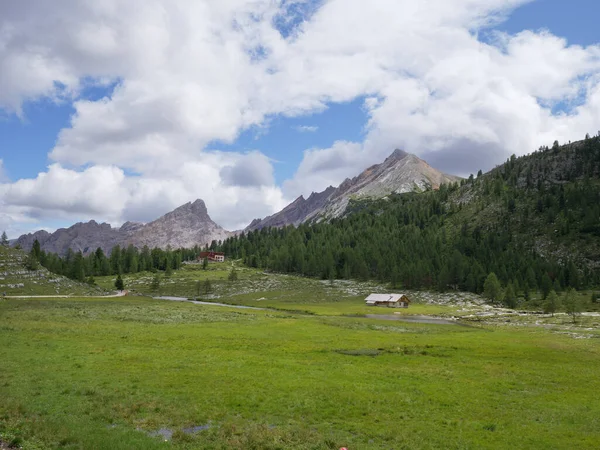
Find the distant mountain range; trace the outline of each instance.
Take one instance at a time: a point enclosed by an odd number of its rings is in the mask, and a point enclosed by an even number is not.
[[[187,248],[209,244],[214,240],[223,240],[236,233],[228,232],[212,220],[202,199],[184,205],[148,224],[128,222],[116,229],[105,223],[99,224],[93,220],[86,223],[78,223],[68,228],[63,228],[51,233],[40,231],[19,237],[13,244],[29,250],[37,238],[43,250],[63,255],[70,249],[86,254],[101,247],[107,254],[115,245],[157,248]],[[337,188],[331,186],[322,192],[312,194],[306,199],[301,196],[281,211],[263,219],[255,219],[244,231],[250,231],[268,227],[278,227],[334,218],[343,215],[351,199],[371,198],[377,200],[393,193],[418,192],[438,188],[441,184],[459,181],[459,177],[445,174],[433,168],[416,156],[396,149],[383,163],[371,166],[355,178],[347,179]]]
[[[125,247],[132,245],[141,248],[146,245],[151,248],[159,247],[164,249],[169,246],[173,248],[190,248],[196,245],[202,246],[210,243],[214,240],[224,240],[232,234],[213,222],[208,213],[205,204],[201,199],[181,206],[156,220],[147,224],[128,222],[119,228],[113,228],[107,223],[99,224],[93,220],[86,223],[78,223],[68,228],[63,228],[51,233],[40,231],[19,237],[12,245],[20,245],[24,250],[29,250],[37,238],[43,250],[62,255],[70,248],[74,251],[80,251],[86,254],[101,247],[107,254],[116,244]]]
[[[330,186],[325,191],[318,193],[312,193],[306,200],[302,195],[281,211],[263,219],[255,219],[244,231],[251,231],[271,226],[278,227],[291,224],[296,225],[309,221],[335,218],[343,215],[351,199],[378,199],[394,193],[418,192],[433,189],[438,189],[440,185],[460,181],[461,178],[443,173],[431,167],[423,160],[412,154],[396,149],[383,163],[371,166],[355,178],[347,179],[337,188]]]

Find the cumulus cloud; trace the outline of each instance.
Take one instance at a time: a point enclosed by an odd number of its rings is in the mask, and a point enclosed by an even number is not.
[[[243,156],[236,161],[234,165],[230,165],[223,167],[220,172],[221,178],[226,186],[253,187],[268,186],[274,184],[273,168],[267,157],[261,153],[257,152],[253,152]]]
[[[294,196],[335,185],[385,157],[397,146],[424,157],[442,170],[464,175],[496,164],[512,153],[522,154],[557,139],[562,142],[593,132],[600,120],[600,46],[578,47],[545,31],[524,31],[515,35],[489,32],[489,28],[529,0],[372,0],[276,1],[266,0],[180,1],[157,0],[56,2],[27,0],[0,3],[0,109],[21,115],[23,102],[42,97],[72,102],[74,111],[70,126],[61,131],[49,156],[54,164],[36,178],[1,184],[0,195],[16,217],[95,216],[117,222],[129,219],[150,220],[176,206],[199,197],[205,200],[214,219],[230,228],[238,228],[256,216],[271,214]],[[272,116],[300,116],[324,110],[331,102],[345,102],[364,97],[368,120],[364,142],[337,141],[329,148],[307,149],[295,175],[281,187],[275,186],[272,163],[261,153],[236,154],[207,151],[213,141],[233,142],[244,129],[265,125]],[[80,96],[83,85],[115,85],[105,98],[93,101]],[[315,132],[316,126],[296,127],[298,132]],[[556,105],[566,106],[566,112],[556,113]],[[311,12],[299,21],[297,11]]]
[[[306,195],[312,192],[319,192],[331,185],[336,186],[347,177],[357,175],[355,168],[365,166],[366,155],[361,144],[343,141],[338,141],[329,149],[312,149],[304,152],[304,157],[293,179],[286,181],[283,187],[286,195],[293,198],[302,194]]]
[[[126,176],[123,170],[114,166],[93,166],[82,171],[64,168],[58,162],[33,179],[22,179],[14,183],[0,184],[0,196],[4,201],[6,207],[39,221],[51,219],[96,220],[110,222],[117,225],[127,220],[149,222],[185,203],[200,198],[206,202],[210,215],[216,222],[229,229],[242,229],[256,216],[265,216],[285,206],[286,202],[279,188],[274,187],[270,163],[264,155],[254,152],[247,155],[217,152],[205,152],[197,161],[188,161],[172,171],[134,176]],[[226,181],[220,176],[222,172],[228,172]]]

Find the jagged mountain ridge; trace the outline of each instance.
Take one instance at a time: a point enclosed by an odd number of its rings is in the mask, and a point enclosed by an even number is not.
[[[244,231],[251,231],[267,227],[279,227],[287,225],[294,225],[313,220],[328,219],[342,216],[346,209],[351,198],[382,198],[390,194],[433,189],[438,189],[441,184],[459,181],[459,177],[443,173],[431,167],[423,160],[412,154],[396,149],[383,163],[374,165],[368,168],[356,177],[345,180],[337,189],[331,186],[321,193],[312,193],[306,200],[302,195],[281,211],[263,219],[255,219]]]
[[[78,223],[68,228],[63,228],[51,233],[42,230],[34,233],[21,236],[14,243],[26,250],[30,249],[37,238],[42,249],[46,251],[63,255],[70,249],[86,254],[101,247],[106,254],[116,245],[124,247],[131,245],[141,248],[145,245],[151,248],[159,247],[164,249],[169,246],[173,248],[188,247],[209,244],[214,240],[224,240],[232,234],[218,225],[210,218],[205,203],[199,199],[194,202],[186,203],[156,220],[147,224],[132,222],[127,222],[119,228],[114,228],[110,225],[105,223],[99,224],[93,220],[86,223]]]

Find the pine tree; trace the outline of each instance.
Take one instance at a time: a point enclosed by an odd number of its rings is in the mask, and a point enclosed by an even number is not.
[[[238,275],[237,270],[233,267],[230,272],[228,276],[228,280],[231,282],[236,282],[238,279]]]
[[[27,258],[26,260],[26,264],[25,264],[27,269],[33,271],[38,270],[39,266],[39,262],[38,261],[33,254],[34,253],[30,253]]]
[[[9,243],[7,235],[5,231],[3,231],[3,232],[0,239],[0,245],[5,246],[5,247],[9,245]]]
[[[32,247],[31,253],[35,259],[39,262],[40,261],[41,251],[41,247],[39,242],[36,238],[35,240]]]
[[[115,284],[115,288],[120,291],[122,291],[125,289],[124,282],[120,274],[119,274],[116,279]]]
[[[555,313],[560,307],[560,300],[556,292],[553,289],[549,294],[543,306],[543,312],[547,314],[551,314],[553,318]]]
[[[203,270],[207,270],[208,268],[208,258],[204,258],[202,264],[202,268]]]
[[[512,283],[509,283],[505,290],[504,295],[503,302],[505,306],[512,309],[516,308],[517,304],[515,291]]]
[[[545,300],[552,289],[553,284],[551,279],[550,278],[546,272],[542,278],[541,287],[541,288],[543,299]]]
[[[484,297],[488,298],[492,302],[494,303],[499,301],[502,294],[502,290],[501,285],[495,273],[491,272],[486,279],[484,283]]]
[[[161,278],[159,274],[156,274],[153,278],[151,284],[151,288],[152,292],[159,292],[160,290],[161,282]]]

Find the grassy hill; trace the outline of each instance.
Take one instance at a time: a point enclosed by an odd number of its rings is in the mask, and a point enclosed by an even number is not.
[[[21,250],[0,246],[0,293],[9,296],[58,295],[101,295],[107,292],[99,287],[81,283],[71,280],[65,277],[53,274],[46,269],[40,266],[38,270],[28,270],[26,266],[27,258],[27,254]]]

